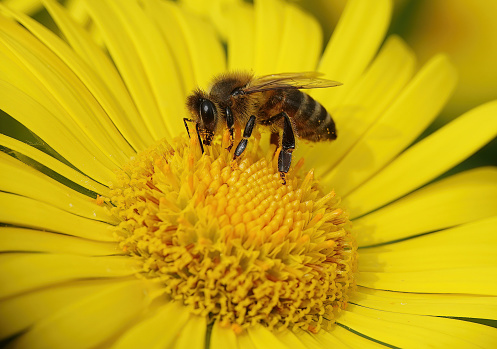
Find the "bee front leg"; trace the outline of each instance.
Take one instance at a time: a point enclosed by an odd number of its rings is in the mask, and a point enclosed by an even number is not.
[[[282,144],[281,142],[282,149],[280,152],[278,160],[278,169],[280,173],[280,176],[283,181],[283,184],[286,185],[285,175],[289,170],[291,165],[292,153],[295,148],[295,138],[291,122],[287,114],[282,112],[284,118],[284,122],[282,140]]]
[[[251,135],[253,131],[255,124],[255,117],[253,114],[249,119],[245,127],[243,135],[243,139],[239,142],[235,150],[234,156],[233,159],[234,160],[242,154],[246,148],[248,141],[248,139]]]
[[[198,123],[196,123],[196,130],[202,154],[204,153],[204,149],[202,144],[202,140],[200,135]],[[188,137],[191,138],[187,122],[194,122],[196,121],[191,119],[185,118],[183,118],[184,124],[187,131]]]
[[[230,108],[228,106],[226,109],[226,118],[227,126],[229,130],[230,138],[230,144],[227,149],[228,151],[229,152],[230,152],[233,146],[234,140],[234,120],[233,115]]]

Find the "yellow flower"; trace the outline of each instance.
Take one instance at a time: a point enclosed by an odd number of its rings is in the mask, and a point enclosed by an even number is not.
[[[14,347],[102,347],[273,348],[376,347],[382,344],[397,347],[493,347],[497,342],[497,330],[481,322],[497,318],[497,237],[497,168],[488,167],[440,177],[497,135],[497,102],[490,102],[467,113],[425,139],[415,140],[437,115],[456,85],[455,71],[444,56],[436,56],[416,72],[414,55],[399,37],[389,37],[382,46],[392,10],[390,1],[350,0],[333,35],[322,53],[321,32],[314,18],[284,1],[212,1],[212,12],[204,15],[190,11],[191,5],[157,0],[87,0],[83,3],[96,31],[91,35],[75,23],[55,0],[43,1],[61,33],[59,37],[27,16],[0,6],[0,108],[37,136],[33,145],[11,137],[11,129],[2,125],[0,163],[0,250],[0,337]],[[340,136],[332,143],[298,144],[286,185],[281,184],[274,154],[265,136],[254,135],[242,157],[235,162],[228,152],[226,131],[202,155],[195,136],[188,142],[182,118],[186,116],[185,99],[195,86],[206,88],[211,78],[222,71],[237,69],[251,70],[257,75],[290,71],[321,71],[344,86],[310,91],[333,115]]]

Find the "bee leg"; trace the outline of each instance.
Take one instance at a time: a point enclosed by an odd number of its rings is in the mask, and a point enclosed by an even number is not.
[[[248,139],[251,135],[253,131],[255,124],[255,117],[253,114],[249,119],[245,127],[243,135],[243,139],[239,142],[235,150],[233,160],[234,160],[241,155],[244,151],[247,145],[248,141]]]
[[[285,174],[289,172],[292,157],[292,153],[295,148],[295,138],[291,122],[287,114],[282,112],[284,118],[284,122],[282,140],[281,144],[282,148],[279,155],[278,162],[278,169],[282,180],[284,185],[286,184]]]
[[[234,120],[233,115],[230,108],[228,106],[226,109],[226,118],[227,126],[229,130],[230,136],[230,144],[227,149],[228,151],[228,153],[232,149],[234,141]]]
[[[201,148],[202,154],[204,153],[204,149],[202,144],[202,140],[199,131],[199,127],[197,122],[196,125],[196,130],[198,138],[199,143]],[[188,137],[191,138],[189,130],[187,123],[188,122],[194,122],[194,120],[185,118],[183,118],[184,124],[187,131]]]

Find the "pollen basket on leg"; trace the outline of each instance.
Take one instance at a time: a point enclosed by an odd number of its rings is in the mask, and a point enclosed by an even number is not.
[[[124,251],[143,262],[139,276],[156,280],[171,298],[181,302],[194,313],[235,329],[243,329],[255,324],[262,324],[272,329],[299,328],[313,332],[332,324],[338,313],[346,306],[349,292],[354,286],[354,272],[356,265],[356,244],[351,234],[347,215],[339,206],[339,200],[333,192],[323,195],[311,172],[301,178],[290,170],[286,185],[282,185],[279,173],[270,156],[259,151],[247,151],[237,162],[231,162],[231,156],[222,146],[214,144],[204,156],[183,139],[177,139],[172,144],[160,143],[131,160],[117,176],[111,192],[112,213],[122,221],[116,229]]]

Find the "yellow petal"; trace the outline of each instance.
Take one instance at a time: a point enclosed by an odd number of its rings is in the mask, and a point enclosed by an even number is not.
[[[497,273],[497,266],[484,266],[477,269],[469,267],[462,267],[449,269],[406,272],[362,272],[358,274],[357,284],[365,287],[396,291],[407,292],[434,293],[452,293],[465,294],[488,295],[497,296],[497,283],[491,277]]]
[[[14,346],[26,348],[86,348],[93,347],[109,339],[130,323],[147,306],[150,301],[148,284],[140,280],[135,280],[113,284],[103,290],[66,307],[39,322],[27,332],[16,339]]]
[[[114,224],[118,223],[117,219],[110,216],[103,206],[98,206],[95,200],[87,196],[73,190],[46,176],[18,160],[4,153],[0,153],[0,189],[4,191],[28,197],[48,204],[70,213],[87,218]]]
[[[25,13],[33,14],[40,10],[42,7],[39,0],[3,0],[2,3],[7,6],[14,9],[21,11]]]
[[[237,348],[237,337],[234,332],[231,328],[221,327],[218,322],[213,324],[210,340],[210,348]]]
[[[321,53],[322,45],[322,32],[318,22],[314,17],[308,15],[296,6],[289,4],[282,9],[284,17],[283,27],[279,29],[282,31],[280,47],[276,61],[275,72],[287,72],[310,71],[315,70]],[[306,54],[296,54],[297,52]],[[270,56],[265,59],[270,60]]]
[[[390,20],[392,4],[390,0],[371,1],[367,0],[353,0],[347,2],[347,5],[328,44],[318,67],[318,71],[325,73],[327,78],[345,83],[340,89],[322,89],[318,91],[313,91],[313,95],[320,101],[327,101],[327,106],[335,106],[340,100],[355,83],[376,53],[384,38]]]
[[[1,145],[13,151],[18,158],[22,158],[22,161],[35,168],[39,167],[40,164],[75,183],[80,186],[103,196],[109,196],[109,189],[79,172],[41,151],[35,148],[13,138],[0,134],[0,145]]]
[[[2,272],[0,275],[0,297],[2,298],[18,294],[19,293],[71,280],[90,278],[109,278],[126,276],[134,274],[138,265],[133,258],[117,256],[93,257],[66,255],[23,253],[10,253],[0,255],[0,264]]]
[[[354,215],[361,215],[391,201],[428,182],[468,157],[497,135],[497,101],[480,106],[465,114],[408,149],[375,176],[347,196],[346,200],[351,203],[360,202],[361,206],[354,210]]]
[[[493,343],[497,343],[497,332],[491,327],[470,322],[452,319],[436,317],[394,313],[365,308],[351,304],[338,320],[340,324],[344,325],[364,335],[389,345],[402,348],[419,347],[472,348],[491,347]]]
[[[284,20],[284,8],[287,6],[286,3],[280,0],[257,0],[254,5],[255,11],[255,35],[254,58],[254,64],[253,68],[256,74],[260,75],[277,73],[276,59],[280,51],[282,31]]]
[[[126,161],[133,151],[121,136],[86,86],[70,68],[71,63],[74,67],[83,63],[53,34],[39,25],[29,25],[33,22],[26,16],[22,24],[42,35],[49,45],[58,48],[53,50],[39,41],[20,25],[14,23],[0,15],[0,41],[5,60],[9,58],[14,60],[10,65],[17,65],[22,70],[33,86],[26,86],[15,78],[7,80],[24,91],[35,88],[43,95],[37,98],[39,102],[44,103],[49,111],[57,111],[57,118],[69,128],[80,141],[90,143],[85,145],[105,164],[116,166]],[[54,53],[58,51],[66,53],[59,57]],[[6,12],[5,8],[0,6],[1,12]],[[19,13],[16,17],[24,17]],[[65,60],[70,60],[69,66]],[[49,107],[51,103],[53,108]],[[110,134],[114,136],[113,140]]]
[[[206,332],[207,324],[206,318],[202,316],[191,315],[184,326],[181,330],[179,334],[177,334],[177,340],[172,347],[175,349],[203,349],[205,346],[205,336]]]
[[[97,151],[92,148],[90,139],[83,142],[79,140],[69,128],[54,117],[52,110],[47,109],[41,104],[32,98],[33,96],[18,89],[14,86],[4,81],[0,81],[0,100],[3,110],[31,130],[36,130],[36,134],[45,141],[58,153],[86,175],[101,183],[108,183],[114,178],[114,173],[112,169],[117,167],[108,163],[108,160],[102,163],[102,153],[97,157]],[[33,82],[25,81],[28,86]]]
[[[153,69],[158,62],[158,53],[164,54],[164,68],[172,71],[171,78],[171,85],[177,86],[177,72],[172,67],[171,57],[162,39],[157,39],[160,35],[148,20],[143,20],[143,9],[135,2],[129,1],[119,4],[109,1],[92,1],[87,1],[87,8],[90,15],[97,25],[102,34],[106,45],[148,129],[156,140],[170,135],[164,121],[166,116],[161,114],[163,111],[158,103],[156,92],[157,83],[161,81],[163,70],[159,70],[157,79],[153,77]],[[171,105],[171,112],[178,111],[176,102]],[[164,89],[169,90],[164,80]],[[153,52],[154,41],[157,52]],[[177,96],[176,90],[172,95]],[[151,37],[147,38],[148,33]]]
[[[429,124],[433,120],[447,100],[456,82],[456,74],[446,57],[438,56],[429,62],[408,85],[388,109],[354,146],[329,174],[326,180],[333,185],[339,195],[345,196],[377,172],[394,158],[416,138]]]
[[[331,114],[337,126],[338,138],[331,143],[327,142],[316,143],[301,152],[300,149],[305,147],[297,147],[298,153],[303,153],[307,166],[311,168],[316,168],[316,173],[324,176],[323,180],[326,184],[326,175],[377,120],[405,86],[411,77],[414,69],[415,61],[414,55],[400,38],[392,36],[387,41],[369,68],[335,109],[328,110]],[[328,103],[327,99],[319,101],[326,107]],[[322,157],[323,151],[327,154],[326,159]],[[333,187],[333,183],[328,183],[329,187]]]
[[[2,210],[0,210],[0,221],[7,224],[46,230],[99,241],[115,241],[112,230],[114,226],[112,225],[74,215],[39,201],[16,195],[4,193],[0,192],[0,202],[2,205]]]
[[[35,291],[26,293],[0,301],[0,338],[4,339],[30,327],[36,323],[67,307],[103,290],[120,282],[118,279],[106,280],[96,280],[74,281],[55,287],[50,287]]]
[[[230,24],[227,34],[228,69],[232,71],[235,70],[242,70],[249,71],[253,70],[255,65],[254,60],[255,36],[255,16],[253,7],[242,2],[243,6],[234,6],[230,8],[230,12],[227,16]]]
[[[300,342],[304,344],[306,348],[313,349],[322,349],[324,345],[324,347],[337,348],[335,349],[349,348],[335,337],[328,332],[322,330],[315,335],[307,332],[301,331],[294,334],[300,341]]]
[[[302,349],[307,349],[312,348],[312,344],[308,345],[307,343],[303,343],[296,334],[292,331],[287,329],[279,333],[275,334],[276,338],[281,342],[287,347],[289,348]],[[317,342],[314,341],[315,347],[319,346],[318,345]]]
[[[36,252],[45,252],[93,256],[104,255],[114,255],[123,254],[122,250],[120,250],[117,243],[113,242],[101,242],[83,239],[65,235],[46,232],[38,230],[9,227],[0,227],[0,251],[5,252],[13,251]]]
[[[123,336],[118,339],[112,348],[116,349],[157,348],[169,348],[176,339],[181,330],[185,325],[189,317],[189,313],[183,305],[178,302],[169,302],[156,310],[154,314],[143,320],[125,332]]]
[[[284,349],[289,348],[279,340],[277,336],[272,333],[271,331],[261,325],[257,326],[251,327],[247,329],[248,334],[254,344],[255,348],[265,348],[270,347],[276,349]]]
[[[339,326],[335,326],[330,333],[325,331],[321,331],[315,336],[325,347],[336,348],[384,348],[386,347],[374,341],[374,339],[370,340],[360,335]]]
[[[424,294],[405,292],[393,292],[359,287],[351,298],[351,303],[370,308],[398,313],[454,317],[460,317],[490,319],[497,320],[497,297],[486,296],[444,294]]]
[[[84,60],[87,64],[95,73],[92,79],[88,81],[95,85],[88,86],[90,90],[95,90],[94,94],[95,96],[124,137],[137,151],[143,149],[148,145],[148,141],[152,137],[139,114],[121,78],[114,65],[100,47],[94,42],[86,31],[70,17],[66,11],[58,3],[53,0],[43,0],[46,8],[61,31],[66,39],[79,57]],[[80,1],[73,1],[74,6],[82,5]],[[70,3],[66,5],[70,8]]]
[[[485,266],[497,266],[497,255],[494,250],[497,243],[497,237],[495,233],[495,227],[497,227],[497,215],[488,219],[425,235],[399,242],[370,248],[361,249],[359,271],[376,272],[392,272],[452,269],[462,267],[472,267],[477,268]],[[469,256],[462,259],[461,256]]]
[[[358,219],[354,220],[354,229],[357,233],[357,239],[359,246],[367,246],[404,238],[410,236],[441,229],[497,215],[497,169],[493,167],[475,169],[458,174],[434,183],[411,194],[379,210]],[[351,209],[353,216],[356,210]]]

